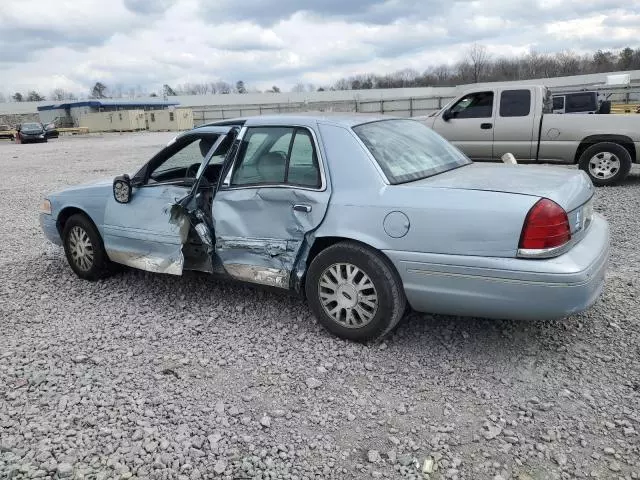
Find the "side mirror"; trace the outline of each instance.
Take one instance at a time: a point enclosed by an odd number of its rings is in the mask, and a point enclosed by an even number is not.
[[[129,175],[125,174],[126,175],[119,176],[114,179],[113,186],[113,193],[115,200],[119,203],[125,204],[130,202],[132,190],[131,181]]]
[[[442,115],[442,119],[446,122],[448,122],[453,116],[450,110],[451,109],[448,109],[444,111]]]

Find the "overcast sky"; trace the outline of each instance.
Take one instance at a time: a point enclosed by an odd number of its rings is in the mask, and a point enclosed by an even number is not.
[[[47,96],[54,87],[85,94],[97,80],[114,87],[118,83],[126,87],[139,85],[150,91],[158,90],[162,84],[224,80],[231,82],[242,80],[250,87],[265,89],[277,84],[283,91],[299,82],[328,85],[343,77],[359,73],[387,73],[408,67],[422,71],[430,65],[455,62],[463,57],[469,45],[474,42],[485,44],[494,56],[525,53],[532,49],[542,52],[554,52],[569,49],[579,52],[640,45],[640,2],[615,0],[322,0],[32,0],[4,1],[0,10],[0,92],[5,93],[35,89]]]

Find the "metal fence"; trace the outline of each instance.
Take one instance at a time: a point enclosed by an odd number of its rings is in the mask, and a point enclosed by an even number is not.
[[[192,107],[194,118],[195,126],[214,121],[249,116],[314,111],[325,112],[366,113],[389,114],[404,117],[410,117],[426,115],[443,107],[443,106],[454,97],[410,97],[412,98],[370,100],[362,101],[354,100],[323,102],[308,102],[268,104],[209,106]]]

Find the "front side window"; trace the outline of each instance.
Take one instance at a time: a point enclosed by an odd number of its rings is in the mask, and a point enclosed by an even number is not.
[[[395,184],[413,181],[466,165],[472,162],[456,148],[431,129],[421,123],[414,120],[382,120],[353,127],[354,131],[362,141],[383,170],[390,183]]]
[[[482,118],[491,118],[493,114],[493,102],[494,94],[490,90],[489,92],[475,92],[467,95],[454,104],[450,111],[453,117],[457,119]]]
[[[211,149],[217,139],[216,135],[202,137],[194,137],[186,140],[180,144],[174,144],[173,148],[178,150],[171,153],[162,161],[153,168],[149,176],[149,183],[172,181],[180,179],[184,179],[195,178],[200,166],[206,155]],[[211,163],[221,163],[225,152],[221,152],[216,157],[212,158]]]
[[[248,129],[240,147],[239,160],[231,180],[231,185],[236,186],[271,184],[285,184],[312,187],[320,187],[320,177],[317,157],[311,135],[306,129],[290,127],[257,127]]]

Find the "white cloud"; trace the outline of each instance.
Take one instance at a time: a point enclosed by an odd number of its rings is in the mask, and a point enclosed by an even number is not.
[[[406,68],[421,71],[430,66],[461,61],[470,43],[477,42],[485,44],[493,57],[519,55],[533,48],[540,52],[566,50],[587,51],[599,48],[637,47],[640,28],[640,5],[604,0],[462,0],[448,3],[430,0],[368,0],[313,2],[309,0],[284,0],[236,2],[224,1],[212,9],[206,0],[114,0],[106,4],[97,0],[84,0],[80,2],[32,0],[20,3],[8,2],[0,11],[0,92],[38,90],[45,94],[58,87],[85,94],[96,81],[125,88],[140,86],[155,91],[163,84],[225,80],[232,82],[243,80],[250,86],[264,89],[276,84],[285,89],[300,81],[326,85],[346,76],[370,72],[382,74]]]

